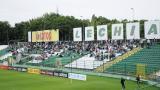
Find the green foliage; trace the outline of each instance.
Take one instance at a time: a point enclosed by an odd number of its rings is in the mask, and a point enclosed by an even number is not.
[[[8,22],[4,22],[0,21],[0,44],[7,43],[8,41],[8,33],[10,32],[10,28],[11,28]]]
[[[16,23],[14,27],[11,27],[8,22],[0,22],[0,42],[1,42],[0,44],[7,44],[8,41],[12,40],[23,41],[27,41],[27,32],[30,31],[36,31],[52,29],[59,29],[60,31],[60,39],[61,41],[68,40],[66,41],[72,40],[73,36],[73,31],[72,33],[73,28],[79,27],[83,27],[83,29],[87,26],[94,26],[95,30],[95,34],[96,32],[96,26],[99,25],[103,25],[107,24],[108,26],[109,39],[110,37],[111,39],[111,25],[117,23],[123,23],[132,22],[125,19],[121,21],[116,20],[118,19],[111,19],[113,20],[100,16],[96,17],[98,16],[92,15],[92,16],[91,20],[85,19],[82,20],[78,19],[77,19],[73,16],[64,16],[59,14],[53,13],[47,13],[43,15],[43,16],[32,19],[28,21],[17,23]],[[144,37],[144,21],[147,21],[145,20],[140,20],[141,37]],[[134,20],[134,22],[138,22],[138,20]]]

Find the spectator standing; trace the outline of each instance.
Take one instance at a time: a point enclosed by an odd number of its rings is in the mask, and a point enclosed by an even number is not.
[[[122,90],[125,90],[125,80],[126,79],[122,78],[121,79]]]
[[[140,76],[139,74],[136,78],[137,84],[139,88],[140,86]]]

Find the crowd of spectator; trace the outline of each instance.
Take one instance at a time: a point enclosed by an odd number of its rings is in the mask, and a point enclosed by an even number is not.
[[[85,53],[83,52],[88,52],[90,55],[90,57],[95,57],[96,60],[103,60],[107,58],[111,60],[131,50],[136,47],[140,47],[144,48],[146,44],[147,49],[148,48],[152,45],[154,44],[154,40],[150,41],[152,40],[140,39],[142,40],[115,40],[97,41],[80,42],[66,41],[52,42],[46,42],[48,43],[43,42],[31,43],[32,42],[24,43],[14,44],[10,45],[11,50],[13,53],[13,55],[22,54],[22,55],[27,54],[40,54],[41,56],[37,57],[43,60],[48,59],[50,56],[55,55],[62,57],[64,53],[68,53],[68,51],[73,51],[71,52],[77,53],[82,55]]]

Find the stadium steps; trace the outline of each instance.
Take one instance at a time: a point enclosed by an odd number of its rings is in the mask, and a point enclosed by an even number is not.
[[[67,64],[71,62],[71,54],[69,54],[65,53],[64,55],[63,53],[63,57],[55,56],[52,57],[47,60],[44,61],[40,64],[46,65],[50,65],[50,64],[54,65],[56,62],[58,58],[63,66],[64,65]],[[74,56],[73,60],[80,57],[78,54],[75,54],[75,58]]]
[[[141,48],[134,48],[133,50],[129,51],[121,56],[119,56],[115,59],[111,61],[107,62],[102,65],[98,67],[93,71],[97,72],[105,72],[103,71],[110,67],[114,64],[115,64],[123,60],[132,55],[141,50]]]
[[[81,55],[77,53],[75,53],[71,51],[66,51],[68,52],[61,54],[64,56],[62,57],[56,56],[52,56],[48,58],[48,59],[43,61],[40,63],[28,63],[25,65],[39,66],[51,67],[55,67],[56,65],[57,62],[58,64],[57,60],[61,60],[60,61],[59,63],[63,66],[68,64],[78,59],[87,54],[88,54],[88,52],[84,52],[84,55]],[[71,59],[72,56],[72,61]]]
[[[64,66],[68,68],[82,69],[92,70],[103,64],[104,61],[96,60],[95,57],[90,57],[90,54],[88,54],[84,56]]]

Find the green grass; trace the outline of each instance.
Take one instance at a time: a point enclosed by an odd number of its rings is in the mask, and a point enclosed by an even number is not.
[[[87,76],[87,81],[72,80],[72,84],[70,79],[57,77],[49,76],[40,75],[30,74],[22,72],[10,71],[4,70],[0,70],[0,90],[121,90],[120,80],[118,79],[110,78],[106,77],[92,76]],[[135,82],[131,81],[126,81],[126,90],[135,90],[135,89],[137,86]],[[146,89],[143,90],[160,90],[159,88],[154,87],[150,87]],[[143,86],[145,86],[144,84]]]

